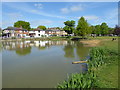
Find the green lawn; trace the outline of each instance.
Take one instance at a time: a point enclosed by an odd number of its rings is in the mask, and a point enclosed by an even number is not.
[[[112,56],[108,56],[110,57],[108,58],[111,62],[106,65],[103,65],[100,67],[99,68],[96,72],[98,76],[98,80],[97,80],[100,87],[103,88],[118,88],[118,55],[110,55]],[[101,42],[101,46],[98,47],[104,47],[109,49],[114,52],[117,52],[118,54],[118,40],[114,41],[109,40],[107,41],[103,41]]]

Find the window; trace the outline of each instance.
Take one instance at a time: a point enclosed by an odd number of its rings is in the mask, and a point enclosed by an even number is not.
[[[40,34],[37,35],[40,36]]]

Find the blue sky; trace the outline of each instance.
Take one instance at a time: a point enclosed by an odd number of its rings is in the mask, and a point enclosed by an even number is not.
[[[47,27],[64,27],[64,26],[63,22],[69,20],[75,20],[77,26],[78,19],[82,16],[84,16],[87,21],[92,25],[102,24],[100,23],[105,22],[111,27],[114,27],[118,22],[118,3],[116,2],[2,2],[2,28],[5,28],[9,26],[13,26],[14,22],[21,20],[25,21],[30,22],[32,28],[36,28],[39,25],[44,25]]]

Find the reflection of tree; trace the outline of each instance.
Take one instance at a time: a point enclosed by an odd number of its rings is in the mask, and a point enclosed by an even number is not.
[[[64,48],[65,55],[64,56],[68,58],[74,58],[74,48],[68,41],[68,43]]]
[[[76,54],[78,55],[79,59],[86,59],[84,58],[88,55],[89,51],[89,47],[85,47],[79,42],[75,42],[76,46]]]
[[[44,46],[40,46],[39,49],[41,50],[45,50],[47,48]]]
[[[27,47],[25,48],[20,48],[16,49],[16,54],[23,56],[31,53],[31,47]]]

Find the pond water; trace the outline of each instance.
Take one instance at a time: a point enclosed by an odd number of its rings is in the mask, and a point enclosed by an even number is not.
[[[87,58],[89,53],[89,49],[91,48],[83,46],[79,41],[25,41],[21,42],[21,41],[12,42],[8,41],[10,42],[4,41],[6,42],[2,42],[2,86],[4,88],[53,88],[57,86],[57,84],[61,82],[67,78],[67,75],[69,75],[72,73],[80,73],[86,71],[87,67],[87,65],[85,64],[72,64],[73,61],[83,60]]]

